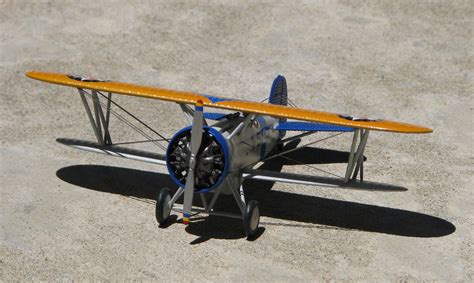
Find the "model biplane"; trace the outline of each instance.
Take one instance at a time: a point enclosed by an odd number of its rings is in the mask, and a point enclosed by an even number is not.
[[[431,133],[431,129],[417,125],[377,119],[360,118],[294,107],[288,98],[286,79],[282,76],[277,76],[272,85],[268,102],[258,102],[218,97],[190,92],[184,92],[118,82],[99,80],[82,76],[32,71],[25,73],[28,77],[45,82],[73,87],[77,88],[98,142],[69,139],[58,139],[59,142],[79,149],[158,164],[166,166],[170,176],[179,189],[172,195],[170,189],[164,187],[157,193],[156,210],[157,221],[162,224],[169,220],[171,210],[183,213],[182,222],[188,224],[192,216],[202,213],[242,218],[246,237],[251,237],[256,233],[259,223],[260,214],[258,204],[255,200],[246,200],[242,186],[243,179],[253,179],[300,184],[313,185],[324,183],[337,186],[363,181],[364,152],[370,131],[382,131],[398,133]],[[256,164],[309,146],[315,142],[287,150],[283,150],[285,144],[312,134],[327,132],[333,134],[352,133],[353,137],[348,156],[345,176],[339,180],[316,178],[311,175],[298,174],[256,169]],[[190,125],[178,131],[171,139],[167,139],[121,106],[111,98],[113,93],[168,101],[178,103]],[[161,138],[158,141],[167,142],[166,146],[160,145],[164,152],[158,153],[127,148],[113,143],[109,129],[111,114],[123,120],[122,116],[112,109],[112,105],[124,111]],[[214,206],[220,194],[232,194],[241,212],[239,215],[215,211]],[[193,206],[194,195],[200,195],[202,206]],[[148,140],[156,144],[157,140],[141,131]],[[175,202],[183,195],[183,206],[179,205]],[[290,137],[285,137],[288,131],[298,132]],[[207,109],[221,109],[221,112],[208,112]]]

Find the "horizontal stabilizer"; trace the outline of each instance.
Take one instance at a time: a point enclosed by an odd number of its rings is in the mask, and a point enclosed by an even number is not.
[[[317,123],[301,122],[282,122],[277,125],[275,129],[281,131],[314,131],[337,132],[352,132],[355,130],[352,128],[341,126],[326,124]]]
[[[164,154],[155,153],[149,152],[117,146],[101,146],[95,142],[73,139],[61,138],[57,138],[57,142],[74,148],[91,152],[109,155],[119,157],[161,165],[166,165],[166,159]]]

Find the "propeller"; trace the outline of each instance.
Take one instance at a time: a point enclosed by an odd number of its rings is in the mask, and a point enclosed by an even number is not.
[[[183,223],[187,225],[189,221],[192,206],[194,191],[194,184],[195,180],[194,176],[194,172],[196,164],[196,156],[201,145],[202,138],[203,118],[203,102],[199,99],[195,105],[195,109],[193,117],[191,135],[191,154],[189,160],[189,165],[188,174],[186,179],[184,195]]]

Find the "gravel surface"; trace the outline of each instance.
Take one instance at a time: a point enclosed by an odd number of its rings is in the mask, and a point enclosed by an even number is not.
[[[127,2],[79,1],[0,1],[0,114],[1,157],[0,216],[0,281],[21,280],[90,280],[211,281],[474,281],[473,223],[473,106],[473,1],[373,1],[363,4],[346,1],[260,3],[254,2],[131,1]],[[174,186],[161,167],[77,151],[54,142],[59,137],[94,139],[76,90],[33,81],[23,75],[28,70],[64,72],[243,99],[260,100],[267,96],[273,78],[280,73],[287,77],[290,98],[298,105],[319,110],[412,122],[434,128],[434,133],[427,135],[402,135],[372,132],[366,152],[365,179],[405,187],[403,192],[360,191],[255,182],[246,183],[247,196],[260,201],[262,214],[260,236],[254,241],[245,241],[240,221],[213,217],[195,222],[186,228],[179,222],[161,230],[154,219],[154,199],[161,186]],[[177,104],[120,96],[117,100],[167,136],[186,125]],[[115,141],[137,140],[137,135],[113,119],[112,134]],[[347,151],[351,137],[347,135],[320,146]],[[343,174],[344,164],[322,164],[323,168]],[[285,171],[308,172],[308,167],[285,165]],[[223,199],[219,206],[234,208],[231,199]]]

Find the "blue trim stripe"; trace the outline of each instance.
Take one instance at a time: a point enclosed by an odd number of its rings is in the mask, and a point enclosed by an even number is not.
[[[259,124],[260,129],[259,133],[261,133],[265,131],[267,128],[268,130],[268,126],[266,125],[266,121],[264,117],[262,116],[257,116],[257,119],[256,119]]]
[[[233,99],[226,98],[222,98],[209,95],[205,95],[204,93],[204,96],[210,100],[211,100],[212,103],[215,103],[225,101],[232,101]]]
[[[227,114],[214,112],[208,112],[204,113],[204,115],[205,120],[206,119],[215,120],[220,120],[224,118]]]
[[[326,124],[317,123],[301,122],[282,122],[277,125],[275,129],[281,131],[316,131],[339,132],[352,132],[355,130],[352,128],[341,126]]]
[[[201,106],[195,106],[195,111],[203,111],[203,107]]]

